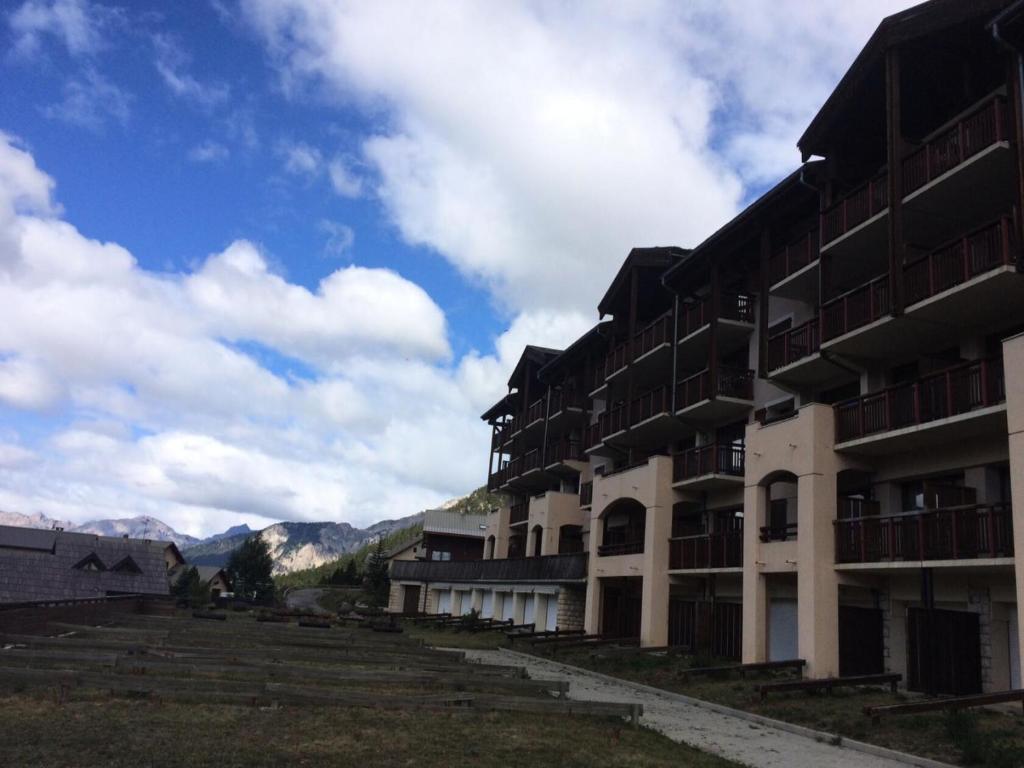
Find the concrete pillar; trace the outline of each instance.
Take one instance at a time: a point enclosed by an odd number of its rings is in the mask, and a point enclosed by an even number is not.
[[[668,642],[669,578],[667,572],[669,560],[669,539],[671,535],[672,517],[672,506],[657,506],[648,508],[646,514],[643,565],[641,628],[641,646],[666,646]]]
[[[742,662],[753,663],[765,661],[767,657],[767,631],[768,601],[766,580],[758,565],[760,545],[759,529],[767,519],[767,491],[759,485],[746,486],[744,497],[743,574]]]
[[[1015,557],[1024,556],[1024,333],[1003,341],[1003,358],[1006,387],[1011,494],[1013,500],[1012,519]],[[1019,657],[1024,660],[1024,610],[1020,610],[1024,593],[1024,568],[1019,565],[1014,568],[1016,587]]]
[[[811,473],[799,477],[797,506],[798,522],[797,545],[799,654],[807,663],[805,673],[807,677],[816,678],[839,675],[838,628],[838,582],[834,564],[834,521],[836,517],[836,475]]]

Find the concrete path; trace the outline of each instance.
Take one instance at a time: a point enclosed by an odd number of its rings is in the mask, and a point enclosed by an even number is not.
[[[316,613],[329,613],[318,604],[317,599],[322,595],[324,590],[316,588],[305,588],[291,590],[285,598],[286,606],[291,609],[308,611]]]
[[[569,697],[578,700],[637,702],[643,705],[642,724],[660,732],[677,742],[682,742],[753,768],[906,768],[909,764],[937,766],[942,764],[931,761],[905,762],[820,742],[809,736],[790,732],[682,701],[672,695],[593,674],[579,668],[523,654],[502,651],[466,650],[466,659],[473,662],[525,666],[531,678],[543,679],[566,679],[570,682]]]

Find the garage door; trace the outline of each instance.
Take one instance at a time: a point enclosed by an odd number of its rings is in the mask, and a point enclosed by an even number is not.
[[[798,659],[798,633],[797,602],[793,600],[771,600],[769,610],[769,622],[768,655],[770,661],[778,661]]]
[[[460,608],[461,614],[465,615],[471,612],[473,604],[471,591],[460,591]]]
[[[493,592],[488,590],[483,593],[481,612],[481,618],[491,618],[493,614],[494,594]]]
[[[505,620],[512,619],[514,615],[514,595],[511,593],[502,593],[502,606],[501,619]]]
[[[551,595],[548,597],[546,610],[547,614],[545,630],[549,631],[553,631],[557,629],[558,621],[558,595]]]
[[[438,602],[437,613],[451,613],[451,591],[446,590],[439,593],[439,598]]]
[[[536,614],[536,597],[533,595],[528,595],[525,600],[524,609],[524,616],[523,623],[526,624],[534,623]]]

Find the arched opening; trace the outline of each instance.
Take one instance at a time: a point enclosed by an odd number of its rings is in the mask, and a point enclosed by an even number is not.
[[[485,559],[494,559],[495,555],[495,550],[496,540],[494,535],[492,535],[487,538]]]
[[[583,543],[582,526],[578,525],[562,525],[559,530],[559,539],[558,550],[559,554],[568,554],[579,553],[583,551]]]
[[[598,556],[609,556],[642,553],[644,549],[644,540],[646,517],[646,508],[639,502],[634,499],[621,499],[612,503],[602,515],[603,529],[602,542],[598,549]]]
[[[764,492],[767,496],[767,513],[765,523],[760,530],[762,542],[773,542],[797,539],[797,477],[793,473],[781,471],[767,476],[761,483]]]
[[[541,556],[543,535],[543,528],[539,525],[535,525],[531,531],[532,543],[532,556],[537,557]]]
[[[508,547],[508,559],[514,559],[526,557],[526,538],[525,534],[521,533],[509,536]]]

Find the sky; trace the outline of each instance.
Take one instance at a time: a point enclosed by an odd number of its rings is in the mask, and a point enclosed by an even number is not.
[[[526,342],[562,348],[598,321],[597,300],[632,246],[694,246],[799,164],[795,141],[882,18],[911,4],[897,0],[740,0],[538,2],[233,0],[0,0],[0,511],[44,514],[73,522],[147,514],[198,537],[238,524],[333,520],[361,526],[426,509],[485,484],[490,432],[478,415],[506,391],[508,376]]]

